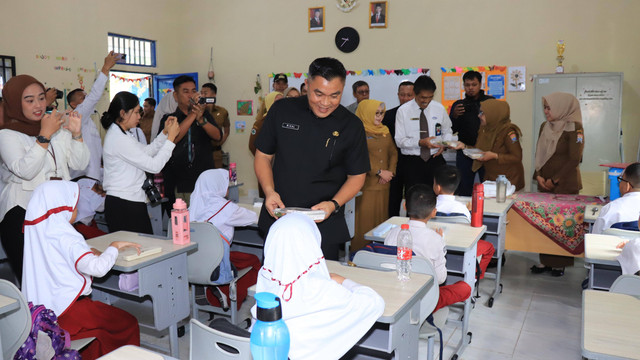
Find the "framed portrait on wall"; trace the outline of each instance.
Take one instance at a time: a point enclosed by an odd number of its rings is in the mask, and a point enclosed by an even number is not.
[[[309,8],[308,14],[309,32],[322,31],[325,29],[324,22],[324,7],[316,7],[312,8]]]
[[[375,2],[370,2],[370,13],[369,28],[386,28],[388,21],[388,5],[387,1],[377,1]]]

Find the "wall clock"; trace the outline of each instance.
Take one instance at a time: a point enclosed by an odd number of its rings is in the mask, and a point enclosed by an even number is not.
[[[339,50],[345,53],[350,53],[354,51],[358,47],[360,39],[357,30],[351,27],[343,27],[336,33],[335,40],[336,45]]]

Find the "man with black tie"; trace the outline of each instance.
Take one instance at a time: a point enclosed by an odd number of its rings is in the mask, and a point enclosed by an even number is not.
[[[314,17],[310,19],[310,28],[322,28],[323,26],[323,20],[322,16],[321,11],[320,9],[315,9],[314,12]]]
[[[382,4],[376,4],[375,7],[375,11],[371,18],[371,24],[384,24],[385,22],[385,16],[382,12],[383,8],[382,9]]]

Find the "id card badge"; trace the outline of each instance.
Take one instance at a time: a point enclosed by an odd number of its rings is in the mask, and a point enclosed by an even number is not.
[[[441,136],[442,134],[441,129],[441,125],[440,123],[436,123],[435,128],[435,136]]]

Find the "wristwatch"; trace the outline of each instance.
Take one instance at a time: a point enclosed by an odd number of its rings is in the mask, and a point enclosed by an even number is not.
[[[380,168],[377,172],[377,175],[380,175],[382,170]]]
[[[336,200],[332,199],[330,201],[334,204],[335,208],[334,212],[333,210],[333,214],[339,213],[338,212],[340,208],[340,205],[339,204]]]
[[[51,140],[41,135],[37,135],[39,136],[36,136],[36,140],[41,144],[50,143]]]

